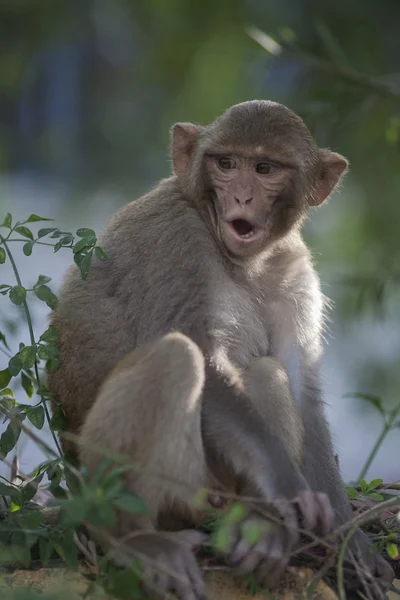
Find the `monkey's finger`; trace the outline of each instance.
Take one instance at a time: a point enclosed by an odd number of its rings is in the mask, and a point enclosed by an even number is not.
[[[255,547],[250,549],[241,562],[235,568],[235,573],[238,577],[242,577],[256,570],[260,564],[267,560],[265,544],[261,545],[261,544]]]
[[[198,531],[190,529],[186,529],[181,531],[176,534],[176,538],[178,538],[182,543],[190,548],[198,548],[202,546],[207,541],[208,537],[205,533]]]
[[[172,586],[180,600],[202,600],[205,598],[205,594],[203,597],[198,595],[188,575],[185,571],[183,566],[179,571],[176,578],[174,577]]]
[[[206,600],[207,597],[205,585],[203,577],[197,561],[194,556],[190,553],[187,558],[187,572],[190,580],[192,584],[195,595],[198,600]]]
[[[258,582],[272,587],[278,582],[287,566],[289,559],[289,553],[285,551],[285,542],[283,536],[276,535],[269,540],[270,544],[268,550],[267,559],[261,564],[257,570],[256,577]]]
[[[141,586],[149,600],[163,600],[168,589],[168,576],[163,577],[162,574],[151,567],[143,568]]]
[[[236,543],[228,557],[228,562],[233,566],[239,565],[249,551],[250,547],[247,541],[243,538]]]
[[[314,531],[317,525],[318,519],[318,506],[315,501],[314,494],[311,490],[307,490],[300,493],[296,501],[303,519],[303,525],[305,529],[310,531]]]
[[[294,547],[297,543],[299,539],[299,526],[297,513],[295,507],[291,504],[287,503],[285,507],[280,507],[279,512],[283,519],[283,523],[285,527],[287,534],[287,540],[289,548]]]
[[[318,533],[323,536],[326,536],[329,532],[331,528],[335,515],[328,496],[324,493],[317,493],[316,498],[319,508],[319,520]]]

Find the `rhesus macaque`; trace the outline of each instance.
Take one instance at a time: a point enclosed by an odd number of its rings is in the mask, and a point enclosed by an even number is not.
[[[143,530],[127,542],[133,550],[161,562],[164,572],[146,566],[149,597],[172,590],[183,600],[204,598],[203,580],[192,550],[203,538],[194,529],[200,517],[190,502],[196,489],[204,487],[268,501],[280,498],[279,513],[283,526],[272,526],[250,506],[241,527],[256,520],[263,534],[254,547],[237,534],[224,560],[239,574],[253,573],[269,587],[280,576],[297,541],[299,521],[308,532],[323,536],[350,516],[350,509],[335,461],[321,397],[319,371],[324,302],[308,250],[300,234],[310,206],[318,206],[328,198],[348,168],[345,157],[317,146],[301,118],[282,105],[267,101],[251,101],[233,106],[207,128],[189,123],[177,123],[172,130],[173,174],[142,198],[125,206],[111,219],[99,242],[109,255],[107,263],[95,263],[85,283],[74,265],[68,273],[53,320],[60,337],[61,367],[49,378],[50,391],[57,393],[66,413],[68,430],[107,450],[129,455],[140,470],[132,470],[126,477],[127,487],[144,498],[151,510],[148,519],[121,514],[118,535]],[[352,548],[377,577],[392,580],[391,567],[378,555],[368,552],[368,538],[360,531],[354,536]],[[77,448],[65,440],[63,446],[92,468],[104,458],[91,447]],[[161,483],[145,473],[165,474],[176,485]]]

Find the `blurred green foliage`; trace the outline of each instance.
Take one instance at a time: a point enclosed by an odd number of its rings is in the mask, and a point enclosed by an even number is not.
[[[312,248],[318,249],[317,260],[335,286],[333,294],[344,312],[369,306],[382,307],[388,293],[396,320],[398,315],[400,190],[400,3],[396,0],[326,0],[204,0],[200,3],[179,0],[0,0],[0,169],[5,173],[24,171],[54,176],[80,189],[111,184],[122,189],[127,197],[137,196],[170,170],[167,155],[169,128],[177,119],[208,123],[231,104],[258,96],[283,102],[303,116],[319,143],[347,155],[352,168],[343,190],[323,210],[315,212],[307,236]],[[254,26],[280,44],[281,52],[272,55],[249,35],[249,28]]]

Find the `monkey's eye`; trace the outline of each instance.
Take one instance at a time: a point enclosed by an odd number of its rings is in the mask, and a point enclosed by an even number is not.
[[[218,158],[218,165],[221,169],[226,170],[228,170],[236,168],[236,163],[233,158],[227,157],[222,157]]]
[[[270,174],[276,171],[278,168],[277,166],[272,164],[268,162],[261,162],[256,165],[256,172],[263,175]]]

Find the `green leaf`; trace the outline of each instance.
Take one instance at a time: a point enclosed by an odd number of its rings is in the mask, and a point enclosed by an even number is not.
[[[95,252],[96,258],[102,261],[107,261],[108,259],[108,255],[100,246],[96,246],[94,250]]]
[[[46,567],[52,555],[53,551],[53,547],[50,540],[43,537],[42,536],[39,540],[39,551],[40,561],[43,567]]]
[[[82,487],[81,482],[78,476],[73,472],[68,469],[65,469],[65,479],[69,490],[74,496],[78,496],[81,495],[82,491]]]
[[[51,487],[55,487],[59,485],[61,481],[62,477],[62,471],[58,463],[47,469],[47,475],[49,479],[51,482]]]
[[[50,426],[53,432],[54,431],[59,431],[65,428],[65,419],[64,412],[61,405],[57,404],[53,409],[53,414],[50,421]]]
[[[35,242],[31,241],[26,243],[23,245],[23,252],[25,256],[30,256],[32,253],[32,251],[34,243]]]
[[[79,265],[80,270],[82,279],[86,280],[90,270],[92,259],[92,253],[88,253],[88,254],[84,256]]]
[[[247,512],[245,507],[242,503],[235,502],[231,507],[228,512],[226,516],[224,517],[224,521],[228,524],[236,524],[242,520],[245,516]]]
[[[56,328],[52,325],[40,336],[39,340],[44,342],[51,343],[55,342],[58,340],[58,336]]]
[[[43,275],[39,275],[38,278],[37,282],[34,284],[33,288],[36,288],[42,285],[46,284],[51,281],[51,277],[50,277]]]
[[[51,233],[58,230],[57,228],[43,228],[38,231],[38,238],[42,238]]]
[[[12,215],[9,213],[7,213],[3,222],[0,226],[5,227],[11,229],[12,223]]]
[[[67,234],[61,238],[62,244],[63,246],[71,244],[73,242],[74,238],[72,235],[73,234]]]
[[[23,505],[28,502],[32,500],[36,494],[37,490],[37,487],[33,484],[29,482],[22,487],[21,488],[21,492],[22,500],[21,504]]]
[[[14,394],[11,388],[5,388],[1,390],[0,394],[2,398],[2,401],[7,398],[10,397],[10,398],[14,398]]]
[[[142,576],[139,562],[135,560],[136,565],[130,565],[130,568],[116,571],[113,575],[107,582],[107,591],[114,597],[122,600],[137,599],[144,598],[143,593],[141,591],[141,584]]]
[[[74,245],[73,250],[74,254],[75,254],[83,250],[84,249],[89,245],[87,240],[88,239],[84,238],[80,240]]]
[[[60,522],[64,526],[74,526],[81,523],[86,518],[89,508],[82,497],[78,497],[76,498],[60,499],[56,501],[57,505],[61,507]]]
[[[56,296],[47,285],[42,285],[36,288],[35,289],[35,293],[38,298],[46,303],[49,308],[55,309],[57,302],[57,298]]]
[[[224,553],[228,551],[231,546],[233,539],[232,527],[228,525],[220,525],[213,533],[211,538],[212,540],[212,546],[215,551]]]
[[[3,296],[4,295],[10,291],[11,287],[10,285],[2,284],[0,286],[0,292]],[[2,334],[3,336],[4,338],[4,334]]]
[[[58,252],[61,248],[62,248],[63,244],[62,240],[59,240],[54,246],[54,253]]]
[[[44,345],[39,345],[38,348],[38,354],[40,358],[44,360],[48,360],[55,359],[59,357],[59,351],[58,347],[53,344],[48,344]]]
[[[359,484],[360,482],[361,489],[364,494],[366,492],[368,488],[367,489],[367,484],[365,480],[364,479],[360,479]]]
[[[19,438],[21,432],[21,428],[13,422],[9,423],[6,429],[3,433],[0,438],[0,450],[2,454],[7,455],[15,446]],[[18,415],[19,421],[22,421],[25,415]]]
[[[31,378],[27,376],[24,372],[21,372],[21,383],[22,387],[25,391],[29,399],[30,398],[31,398],[33,394],[34,390],[33,382]]]
[[[115,511],[111,505],[107,503],[97,505],[97,514],[100,521],[101,525],[111,529],[114,529],[117,523],[117,520]]]
[[[0,264],[4,264],[6,260],[6,253],[4,249],[2,248],[0,248]]]
[[[54,219],[41,217],[35,214],[31,214],[27,220],[25,221],[29,223],[31,222],[46,221],[54,221]]]
[[[373,490],[377,488],[381,485],[382,485],[383,481],[382,479],[374,479],[369,483],[367,488],[369,492],[370,491]]]
[[[15,231],[24,237],[26,237],[32,240],[34,239],[33,235],[29,228],[28,228],[24,226],[17,226],[19,227],[15,227]]]
[[[77,550],[75,545],[72,539],[70,541],[67,537],[66,533],[60,541],[55,539],[51,540],[56,551],[70,569],[75,570],[78,568],[78,561]]]
[[[10,349],[7,343],[5,334],[4,333],[0,331],[0,342],[2,342],[7,349],[10,350]]]
[[[349,500],[354,500],[358,498],[359,497],[359,493],[358,492],[355,488],[349,487],[347,487],[346,490]]]
[[[125,512],[134,514],[139,515],[145,515],[150,513],[146,504],[140,497],[135,494],[127,492],[124,492],[114,499],[113,498],[112,505],[120,509]]]
[[[40,406],[32,406],[26,409],[26,413],[27,417],[32,424],[38,429],[42,429],[44,423],[45,415],[44,411],[43,406],[39,405]]]
[[[254,546],[261,540],[262,532],[262,528],[260,523],[249,521],[245,521],[242,528],[242,534],[244,539],[250,546]]]
[[[20,372],[22,368],[21,359],[20,361],[19,353],[13,357],[9,360],[8,367],[8,369],[12,376],[17,376]]]
[[[8,485],[1,481],[0,482],[0,495],[5,496],[11,496],[11,495],[10,491],[14,489],[11,485]]]
[[[51,374],[55,372],[56,372],[60,365],[60,360],[57,358],[50,358],[46,363],[46,372]]]
[[[16,561],[22,563],[26,568],[29,567],[31,556],[30,548],[26,542],[26,537],[23,531],[19,530],[11,534],[11,553]]]
[[[12,377],[12,375],[8,368],[4,369],[5,370],[0,371],[0,389],[6,388]]]
[[[20,305],[25,301],[26,295],[26,291],[24,287],[18,285],[13,287],[12,287],[9,293],[10,300],[16,305]]]
[[[82,238],[89,238],[96,237],[96,235],[95,231],[89,228],[81,228],[76,231],[77,236],[78,236]]]
[[[19,356],[21,364],[24,369],[29,369],[34,365],[36,357],[36,346],[26,346],[20,351]]]
[[[345,394],[344,397],[349,397],[363,400],[370,403],[371,404],[382,414],[384,414],[384,409],[383,407],[381,398],[377,396],[371,394],[357,393],[352,393],[350,394]]]
[[[365,496],[372,500],[377,502],[381,502],[384,500],[384,496],[383,495],[376,492],[366,492]]]
[[[0,413],[2,413],[1,408],[8,412],[12,411],[16,406],[16,403],[14,398],[13,397],[13,393],[11,389],[7,388],[3,390],[2,389],[1,396],[2,396],[0,400]]]
[[[399,553],[397,545],[392,542],[391,542],[386,545],[386,549],[388,554],[390,558],[394,560],[398,559],[399,555]]]

